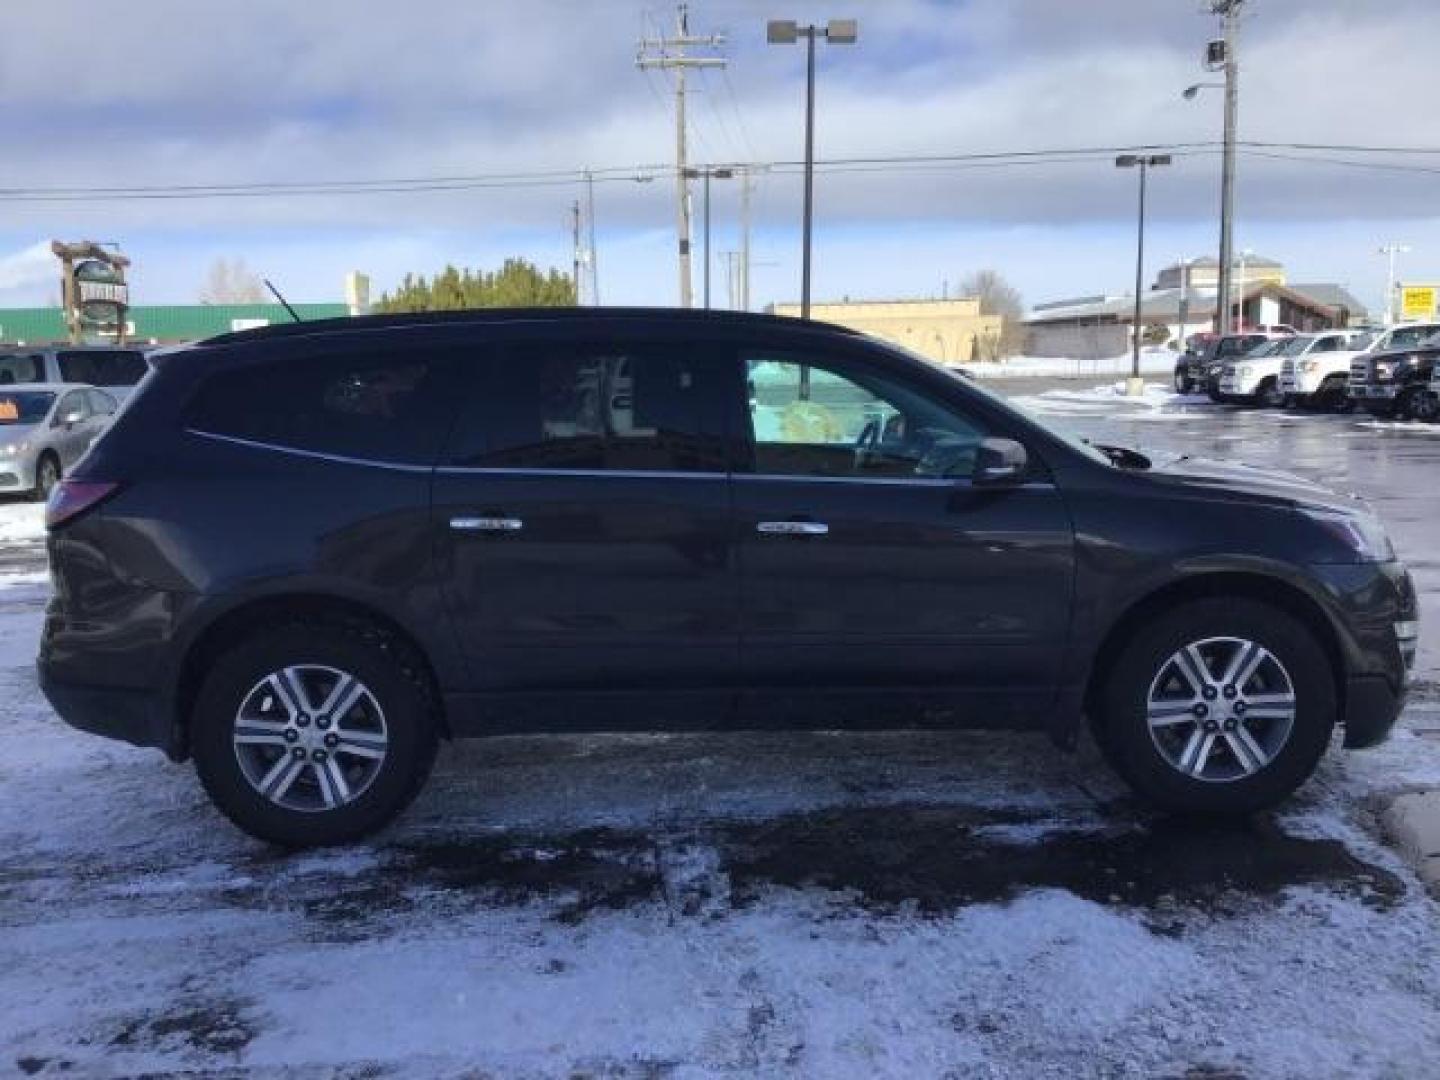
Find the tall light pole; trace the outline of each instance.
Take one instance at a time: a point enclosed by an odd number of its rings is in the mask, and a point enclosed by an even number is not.
[[[1117,168],[1139,168],[1139,201],[1137,239],[1137,247],[1131,376],[1127,383],[1127,396],[1143,396],[1144,386],[1140,370],[1140,355],[1142,314],[1147,175],[1150,167],[1169,166],[1172,160],[1171,155],[1138,155],[1129,154],[1116,157],[1115,163]]]
[[[811,306],[811,264],[813,205],[815,62],[817,37],[823,37],[832,44],[854,44],[858,37],[858,23],[852,19],[832,19],[823,27],[814,25],[800,26],[795,20],[770,20],[767,25],[767,41],[772,44],[793,44],[803,37],[807,40],[807,86],[805,140],[803,232],[802,241],[802,318],[809,319]]]
[[[1387,256],[1387,277],[1386,281],[1384,323],[1387,327],[1394,325],[1396,269],[1396,255],[1410,252],[1409,245],[1392,241],[1380,247],[1378,253]]]
[[[711,308],[711,274],[712,270],[711,241],[711,179],[727,179],[735,176],[735,171],[731,168],[704,167],[685,170],[688,179],[703,178],[703,227],[704,249],[703,288],[703,307],[707,309]]]
[[[1240,272],[1238,286],[1235,291],[1232,327],[1237,333],[1243,331],[1245,322],[1244,313],[1245,293],[1248,276],[1247,267],[1248,260],[1256,254],[1253,250],[1248,248],[1241,251],[1239,257]],[[1231,301],[1231,297],[1227,295],[1227,307]]]

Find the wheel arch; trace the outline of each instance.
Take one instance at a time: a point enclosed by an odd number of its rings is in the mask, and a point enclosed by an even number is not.
[[[399,622],[372,606],[351,598],[316,592],[297,592],[265,595],[247,600],[218,614],[189,642],[177,670],[173,691],[174,759],[188,758],[190,716],[207,669],[214,660],[245,637],[280,622],[308,622],[333,625],[378,634],[425,689],[443,737],[451,737],[437,673],[419,640]]]
[[[1266,603],[1294,617],[1312,631],[1330,663],[1338,701],[1344,702],[1346,660],[1338,629],[1319,602],[1300,587],[1281,578],[1253,571],[1217,571],[1197,574],[1166,583],[1134,600],[1110,625],[1091,658],[1082,696],[1084,713],[1092,727],[1098,720],[1098,696],[1111,669],[1129,643],[1155,618],[1178,605],[1204,599],[1247,599]]]

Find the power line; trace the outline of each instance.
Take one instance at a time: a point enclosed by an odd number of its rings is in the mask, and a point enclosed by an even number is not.
[[[73,202],[310,196],[341,196],[443,192],[490,189],[563,187],[588,183],[628,183],[674,174],[674,165],[652,163],[601,167],[393,178],[239,182],[226,184],[186,184],[103,186],[21,186],[0,188],[0,201]],[[1116,153],[1167,152],[1183,157],[1217,153],[1218,141],[956,153],[878,155],[816,159],[816,168],[829,172],[858,172],[940,171],[1104,161]],[[1238,144],[1244,155],[1282,161],[1390,171],[1425,173],[1440,172],[1440,167],[1413,162],[1364,160],[1323,154],[1332,145],[1245,141]],[[1440,147],[1379,147],[1333,144],[1333,150],[1365,154],[1440,154]],[[804,167],[800,160],[731,163],[736,169],[787,174]]]

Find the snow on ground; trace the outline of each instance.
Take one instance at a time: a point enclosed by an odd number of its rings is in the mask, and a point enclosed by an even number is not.
[[[1440,784],[1440,671],[1429,660],[1397,737],[1373,752],[1335,753],[1285,812],[1239,826],[1154,817],[1132,804],[1089,749],[1072,759],[1037,738],[993,733],[778,734],[518,738],[446,747],[430,785],[403,820],[374,841],[335,851],[288,856],[240,836],[210,808],[189,768],[60,725],[36,690],[32,663],[47,584],[10,580],[0,594],[0,1074],[83,1077],[124,1075],[650,1077],[1416,1077],[1440,1075],[1440,909],[1372,828],[1372,808],[1383,793]],[[34,509],[0,504],[0,537],[19,530]],[[11,545],[31,561],[10,566],[12,577],[41,570],[33,538]]]
[[[1224,410],[1204,396],[1179,394],[1163,385],[1146,382],[1143,395],[1131,396],[1127,394],[1125,380],[1098,386],[1075,389],[1049,389],[1037,394],[1016,395],[1009,399],[1011,403],[1033,413],[1057,417],[1071,416],[1080,417],[1090,416],[1139,421],[1193,418],[1197,415]]]
[[[1011,357],[999,362],[963,365],[974,377],[982,379],[1005,379],[1029,377],[1042,378],[1095,378],[1108,376],[1129,375],[1133,369],[1133,356],[1129,352],[1114,357],[1082,359],[1074,358]],[[1178,358],[1176,353],[1167,349],[1147,349],[1142,350],[1140,359],[1141,375],[1173,375]]]

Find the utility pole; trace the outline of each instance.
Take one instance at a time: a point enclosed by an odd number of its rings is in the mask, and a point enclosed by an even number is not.
[[[1211,12],[1223,18],[1224,123],[1221,196],[1221,215],[1217,296],[1221,299],[1218,332],[1224,334],[1232,331],[1233,323],[1230,303],[1233,218],[1238,104],[1238,87],[1239,67],[1237,55],[1240,12],[1246,0],[1211,0]],[[1214,56],[1216,43],[1212,43],[1208,56],[1212,65],[1223,58]]]
[[[572,269],[576,300],[577,305],[581,302],[580,281],[582,262],[581,235],[581,212],[579,200],[575,200],[572,205]]]
[[[600,306],[601,302],[598,269],[598,251],[596,243],[595,228],[594,175],[587,169],[585,174],[587,187],[587,210],[588,258],[590,289],[590,301],[592,306]]]
[[[738,305],[732,296],[732,306],[744,311],[750,311],[751,222],[751,200],[752,176],[749,168],[740,170],[741,186],[741,246],[739,254],[740,268],[738,283]]]
[[[687,173],[686,82],[687,70],[709,67],[723,68],[727,63],[726,57],[710,55],[694,56],[687,54],[687,48],[717,49],[726,42],[723,34],[691,35],[688,22],[688,3],[679,3],[675,36],[640,40],[635,64],[642,69],[658,68],[675,71],[676,91],[676,136],[677,216],[680,305],[685,308],[693,307],[690,228],[689,181]]]

